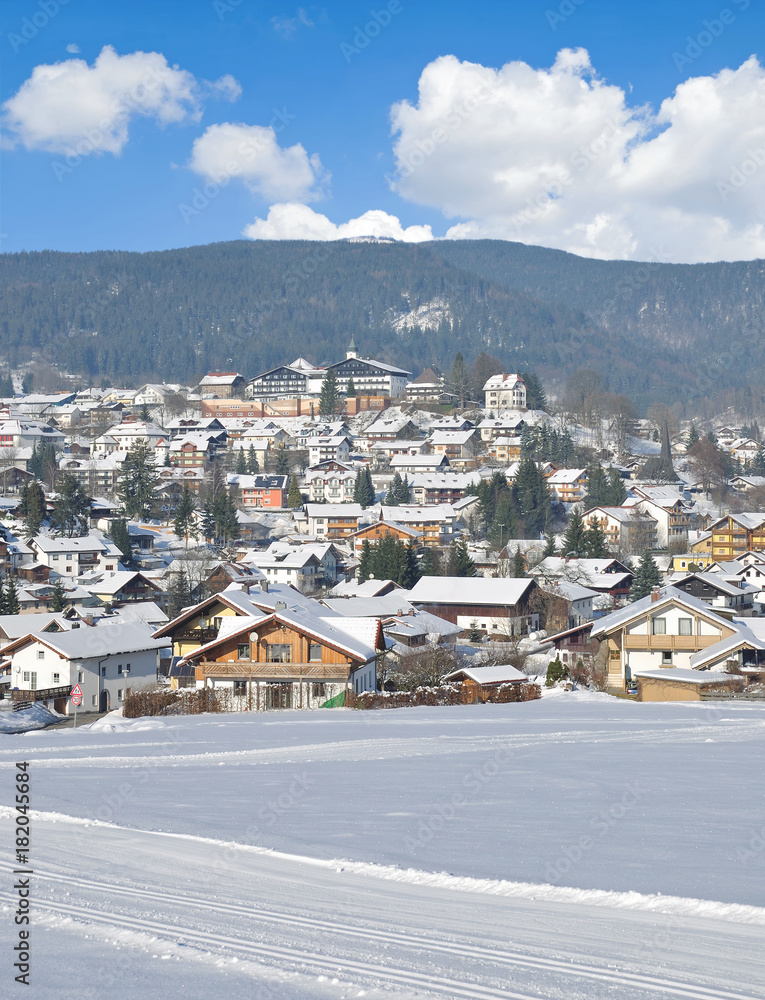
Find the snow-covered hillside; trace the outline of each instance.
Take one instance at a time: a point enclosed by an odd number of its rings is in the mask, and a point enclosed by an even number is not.
[[[749,703],[650,705],[561,691],[534,703],[360,713],[344,711],[133,720],[110,716],[88,727],[3,737],[3,804],[12,801],[13,760],[29,760],[33,793],[33,981],[43,996],[74,997],[310,998],[315,997],[623,998],[627,997],[765,998],[761,943],[765,927],[765,843],[762,769],[745,765],[762,755],[765,707]],[[7,852],[0,865],[9,876],[12,856]]]

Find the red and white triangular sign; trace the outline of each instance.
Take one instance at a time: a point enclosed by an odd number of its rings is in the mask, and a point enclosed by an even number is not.
[[[70,697],[83,697],[83,692],[78,682],[70,693]]]

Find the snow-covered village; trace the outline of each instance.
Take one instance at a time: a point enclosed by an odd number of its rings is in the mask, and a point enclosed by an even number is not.
[[[20,0],[0,5],[0,872],[0,1000],[765,1000],[765,169],[765,6],[741,0],[705,10],[688,0],[501,0],[433,5],[387,0],[368,8],[343,0],[294,7],[265,0],[187,0],[183,3]]]

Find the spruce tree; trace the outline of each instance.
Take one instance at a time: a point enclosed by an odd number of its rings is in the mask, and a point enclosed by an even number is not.
[[[372,570],[371,565],[372,561],[371,554],[371,546],[368,539],[363,539],[359,563],[357,571],[357,576],[359,583],[363,583],[370,578]]]
[[[179,539],[183,538],[187,549],[189,535],[194,533],[195,527],[195,513],[197,508],[196,499],[188,483],[184,483],[182,489],[181,496],[175,510],[174,521],[174,533]]]
[[[37,480],[32,480],[20,489],[21,500],[16,512],[24,521],[24,531],[27,536],[34,536],[38,533],[46,514],[46,506],[44,493],[40,484]]]
[[[79,537],[89,534],[90,501],[83,492],[76,478],[67,474],[61,478],[53,505],[51,520],[52,527],[57,533],[70,537]]]
[[[535,373],[528,371],[520,374],[526,386],[526,404],[528,409],[543,410],[547,411],[548,403],[545,390],[539,378]]]
[[[293,473],[290,479],[287,502],[287,506],[292,509],[295,509],[302,506],[303,500],[298,481],[297,476]]]
[[[400,473],[396,472],[387,490],[384,502],[386,506],[398,506],[399,502],[398,498],[402,483]]]
[[[239,525],[236,505],[229,490],[224,489],[218,494],[213,504],[213,508],[215,527],[215,537],[226,544],[235,539],[239,533]]]
[[[565,532],[563,538],[561,555],[568,556],[583,557],[586,551],[585,538],[585,529],[580,511],[577,507],[571,515]]]
[[[247,463],[244,450],[240,448],[237,453],[235,468],[236,475],[247,475]]]
[[[413,588],[422,575],[418,558],[417,557],[417,549],[414,543],[410,541],[406,548],[406,556],[405,571],[403,577],[399,582],[401,586],[407,589]]]
[[[247,472],[252,475],[258,474],[260,471],[260,465],[253,444],[250,444],[248,451],[247,464]]]
[[[153,460],[153,456],[146,441],[137,441],[128,452],[123,463],[122,474],[117,493],[127,517],[131,519],[148,520],[153,516],[156,504],[156,495],[159,479]]]
[[[202,509],[201,522],[201,527],[202,533],[206,541],[214,540],[216,533],[216,521],[212,497],[208,495],[205,501]]]
[[[546,536],[546,542],[543,554],[543,557],[554,557],[557,553],[556,540],[554,534],[548,533]]]
[[[173,573],[173,577],[168,592],[168,614],[171,620],[175,619],[180,614],[184,607],[187,607],[191,602],[191,594],[187,574],[182,566],[179,570]]]
[[[598,520],[594,516],[590,521],[584,533],[584,550],[587,558],[595,558],[599,559],[608,557],[609,553],[606,536]]]
[[[627,497],[627,490],[623,480],[616,468],[610,468],[608,477],[607,506],[622,506]]]
[[[399,484],[395,489],[397,500],[399,505],[405,505],[411,503],[411,489],[409,483],[408,477],[406,474],[403,478],[399,476]]]
[[[587,469],[587,493],[583,501],[583,506],[585,510],[600,506],[610,506],[610,483],[600,463],[594,463]]]
[[[694,444],[699,440],[699,436],[694,424],[692,423],[689,430],[686,441],[686,450],[690,451]]]
[[[122,557],[121,560],[126,567],[131,568],[134,566],[131,541],[126,519],[122,518],[117,518],[112,521],[109,530],[109,536],[112,542],[119,548]]]
[[[329,368],[322,382],[319,404],[319,410],[320,416],[327,417],[332,417],[338,413],[340,409],[340,394],[338,388],[336,375],[333,369]]]
[[[49,605],[52,611],[58,613],[62,612],[67,608],[68,602],[65,589],[60,578],[54,583],[50,596],[50,601]]]
[[[516,549],[513,559],[512,574],[514,578],[523,578],[525,575],[525,561],[519,546]]]
[[[421,576],[437,576],[441,575],[441,560],[438,550],[430,546],[426,546],[420,560],[420,570]]]
[[[469,554],[465,537],[461,536],[452,543],[449,553],[447,575],[454,577],[474,577],[476,574],[476,568],[474,563]]]
[[[20,612],[20,604],[15,581],[13,577],[9,575],[6,579],[5,596],[5,613],[9,615],[18,615]]]
[[[654,587],[662,584],[659,570],[649,550],[645,549],[643,553],[634,576],[630,596],[631,601],[637,601],[651,594]]]
[[[275,475],[289,475],[290,471],[289,454],[284,445],[280,445],[277,449],[275,465]]]
[[[525,524],[527,537],[537,536],[546,528],[550,511],[550,497],[547,483],[541,470],[531,457],[526,456],[521,459],[514,480],[514,487],[521,516]]]
[[[346,391],[346,398],[355,398],[357,394],[354,382],[352,377],[350,377],[348,383]]]
[[[0,580],[0,616],[3,616],[9,613],[7,609],[7,604],[6,595],[2,580]]]

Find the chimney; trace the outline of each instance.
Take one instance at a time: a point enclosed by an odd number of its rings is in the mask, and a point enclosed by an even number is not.
[[[269,589],[269,581],[266,579],[262,579],[260,582],[260,586],[263,593],[268,593]]]
[[[661,587],[657,586],[653,586],[651,593],[651,601],[655,602],[659,600],[661,596]]]

